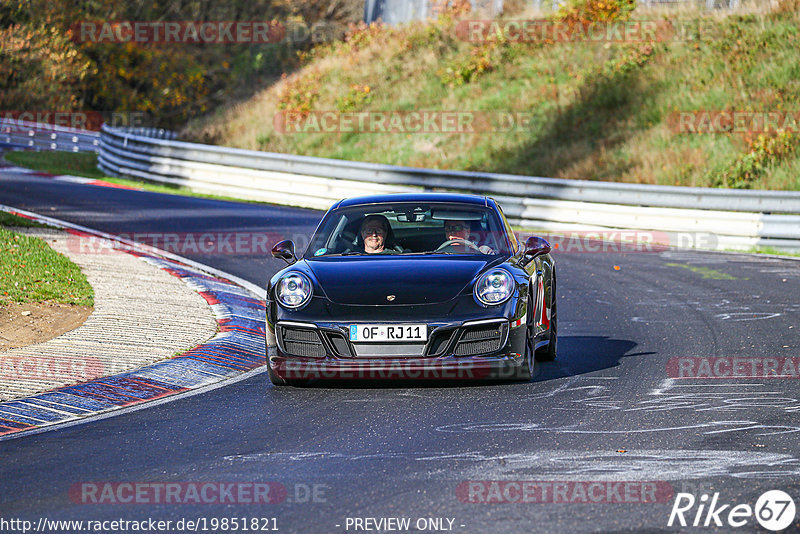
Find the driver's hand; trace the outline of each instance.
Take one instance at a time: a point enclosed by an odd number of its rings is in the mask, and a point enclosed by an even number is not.
[[[492,254],[494,253],[493,248],[492,250],[490,246],[484,245],[479,247],[480,252],[484,254]]]

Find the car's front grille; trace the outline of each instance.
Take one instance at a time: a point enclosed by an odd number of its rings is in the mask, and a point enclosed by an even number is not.
[[[326,352],[323,344],[316,331],[310,329],[282,326],[280,329],[284,349],[287,354],[304,357],[315,357],[320,358],[325,356]]]
[[[491,353],[500,350],[503,341],[505,337],[505,332],[507,328],[507,323],[498,322],[492,324],[470,326],[464,327],[464,330],[455,348],[454,354],[457,356],[471,356]]]

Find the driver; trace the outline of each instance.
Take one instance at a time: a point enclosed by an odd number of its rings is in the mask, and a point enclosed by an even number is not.
[[[491,254],[494,252],[489,246],[485,245],[479,247],[474,242],[469,239],[470,230],[467,222],[459,220],[446,220],[444,224],[445,235],[447,241],[456,241],[449,246],[464,248],[467,250],[478,250],[484,254]]]
[[[362,223],[360,230],[365,252],[369,254],[384,252],[386,237],[389,230],[387,221],[379,215],[372,215],[366,217]]]
[[[365,253],[369,254],[388,253],[393,254],[400,253],[404,251],[395,241],[391,226],[388,220],[385,216],[378,214],[373,214],[365,217],[359,230],[361,247]]]

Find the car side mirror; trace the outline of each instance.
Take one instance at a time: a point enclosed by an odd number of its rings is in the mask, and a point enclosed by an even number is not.
[[[292,240],[283,240],[274,245],[271,251],[274,258],[282,259],[290,265],[297,261],[295,254],[295,246]]]
[[[540,255],[549,253],[551,251],[551,247],[548,241],[538,236],[531,236],[526,240],[525,249],[525,258],[529,261]]]

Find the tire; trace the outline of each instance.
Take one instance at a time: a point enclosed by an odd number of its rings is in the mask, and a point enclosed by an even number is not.
[[[542,362],[554,361],[557,356],[557,343],[558,339],[557,332],[557,304],[556,281],[554,274],[553,281],[553,288],[551,292],[552,299],[551,304],[551,312],[550,329],[549,342],[547,346],[543,347],[536,351],[535,356],[536,360]]]

